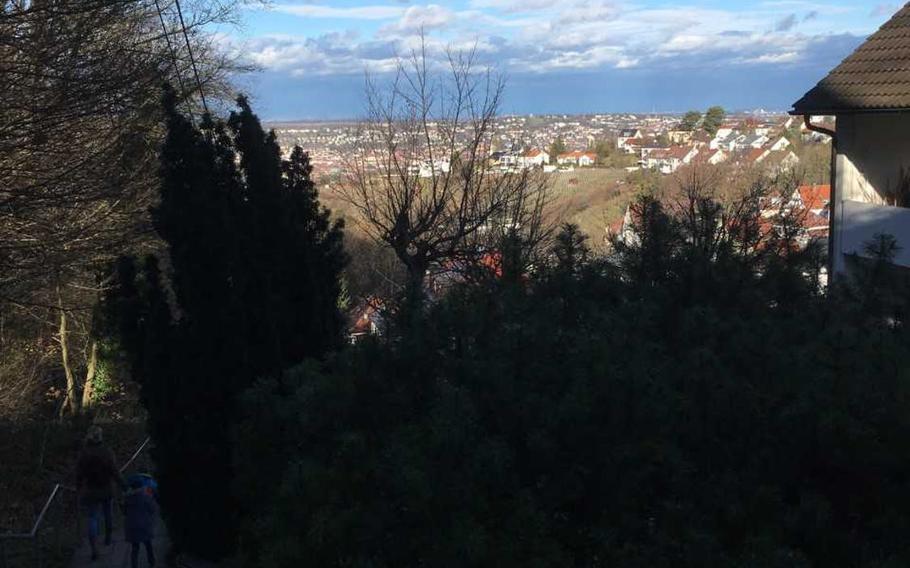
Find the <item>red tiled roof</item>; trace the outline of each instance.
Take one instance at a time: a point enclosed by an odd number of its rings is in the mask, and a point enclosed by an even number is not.
[[[756,163],[762,160],[769,152],[766,148],[753,148],[746,153],[745,160],[748,163]]]
[[[830,201],[831,186],[828,183],[823,185],[804,185],[799,187],[798,190],[803,205],[806,209],[813,210],[823,209]]]
[[[812,89],[794,104],[793,114],[835,114],[839,112],[906,109],[910,108],[910,4],[907,4]]]
[[[828,218],[808,210],[802,220],[802,226],[808,230],[811,231],[813,236],[819,236],[823,235],[827,236],[827,231],[829,227],[829,220]]]
[[[680,146],[676,146],[668,148],[661,148],[651,151],[647,158],[651,159],[675,159],[682,160],[692,151],[692,147]]]
[[[670,148],[669,153],[669,157],[676,158],[682,160],[692,151],[692,147],[680,146]]]
[[[700,164],[704,164],[709,162],[713,158],[719,154],[722,156],[726,154],[722,149],[717,149],[713,150],[704,151],[700,152],[695,156],[694,161]]]
[[[571,152],[563,153],[558,155],[558,159],[564,159],[568,158],[573,159],[578,159],[584,156],[586,156],[592,159],[596,159],[596,153],[587,152],[579,151],[573,151]]]

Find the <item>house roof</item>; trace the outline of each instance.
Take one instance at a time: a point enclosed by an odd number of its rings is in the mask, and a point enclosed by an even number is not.
[[[802,226],[809,231],[818,232],[815,234],[827,236],[829,225],[829,220],[826,216],[817,214],[812,211],[806,210],[802,220]]]
[[[769,151],[766,157],[762,158],[761,162],[765,167],[772,168],[783,168],[788,162],[799,163],[799,158],[793,151],[784,149],[786,150]]]
[[[596,153],[577,150],[569,152],[563,153],[558,155],[556,159],[573,159],[577,160],[583,157],[587,157],[592,159],[596,159],[597,155]]]
[[[744,140],[742,144],[748,145],[752,145],[758,142],[762,142],[768,140],[766,136],[758,134],[752,133],[754,134],[747,135]]]
[[[670,149],[669,155],[671,157],[683,160],[693,151],[693,148],[686,146],[678,146]]]
[[[793,114],[833,114],[850,112],[879,111],[910,109],[910,3],[908,3],[813,88],[794,104]]]
[[[648,158],[654,160],[668,160],[672,159],[683,160],[693,151],[693,148],[685,146],[676,146],[668,148],[662,148],[654,150],[648,155]]]
[[[700,164],[705,164],[709,162],[716,157],[721,161],[724,161],[726,158],[726,153],[721,149],[714,150],[707,150],[699,153],[695,156],[694,161]]]
[[[757,163],[761,161],[770,155],[770,151],[764,148],[751,148],[745,155],[745,161],[750,164]]]
[[[830,184],[822,185],[803,185],[798,188],[799,195],[804,207],[810,210],[816,210],[823,209],[830,202]]]

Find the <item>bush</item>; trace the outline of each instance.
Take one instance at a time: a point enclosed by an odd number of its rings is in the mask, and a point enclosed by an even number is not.
[[[813,249],[801,252],[780,242],[757,242],[749,216],[729,220],[719,204],[699,198],[675,212],[648,198],[636,204],[638,243],[622,245],[608,258],[591,258],[570,228],[559,238],[554,263],[531,277],[493,281],[456,290],[396,338],[358,345],[323,365],[308,364],[248,390],[236,447],[241,493],[254,515],[249,562],[263,566],[749,566],[889,566],[910,563],[906,538],[910,500],[910,342],[903,324],[884,311],[870,311],[868,293],[883,293],[875,282],[819,294]]]

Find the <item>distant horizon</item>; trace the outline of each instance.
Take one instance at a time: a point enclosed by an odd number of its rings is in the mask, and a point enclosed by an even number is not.
[[[580,117],[626,115],[638,115],[643,117],[654,116],[682,116],[687,112],[694,110],[703,112],[708,109],[694,108],[681,111],[649,111],[591,112],[564,112],[542,113],[518,113],[500,114],[498,118],[539,117]],[[264,123],[268,125],[335,123],[341,124],[362,122],[364,118],[352,117],[330,118],[315,118],[278,119],[280,120],[263,119]],[[768,116],[783,116],[791,114],[789,110],[760,108],[740,109],[730,109],[723,107],[728,116],[757,115],[758,112]],[[724,106],[722,105],[709,105],[713,106]]]
[[[508,79],[502,113],[524,115],[647,112],[679,113],[716,104],[733,109],[768,108],[786,110],[900,8],[899,2],[856,0],[701,0],[561,0],[436,0],[436,4],[418,0],[277,0],[267,6],[251,5],[244,10],[242,27],[219,37],[230,52],[261,71],[237,77],[239,86],[249,95],[258,114],[269,122],[292,121],[349,120],[364,115],[364,73],[383,81],[395,69],[397,58],[418,47],[422,31],[430,64],[443,64],[446,49],[474,50],[478,67],[492,67]]]

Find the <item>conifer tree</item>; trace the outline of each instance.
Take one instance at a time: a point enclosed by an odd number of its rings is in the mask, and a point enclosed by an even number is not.
[[[329,222],[329,213],[321,207],[311,180],[307,155],[297,148],[289,162],[283,162],[273,133],[266,134],[244,98],[238,100],[239,109],[225,124],[204,116],[199,128],[179,113],[170,90],[165,97],[168,135],[161,151],[161,201],[152,213],[156,230],[168,246],[170,271],[162,275],[156,258],[146,260],[140,275],[131,261],[122,261],[118,286],[106,302],[119,318],[122,343],[130,356],[133,375],[141,385],[160,478],[162,509],[176,547],[214,560],[232,553],[237,541],[238,515],[230,439],[238,396],[260,378],[278,376],[281,371],[308,358],[320,358],[341,344],[342,320],[337,307],[343,258],[341,225]]]

